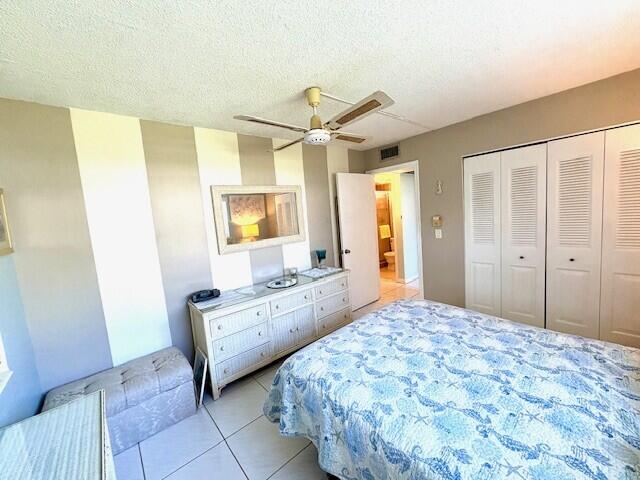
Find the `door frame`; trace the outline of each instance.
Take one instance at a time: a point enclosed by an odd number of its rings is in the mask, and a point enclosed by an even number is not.
[[[421,204],[420,200],[421,196],[420,187],[419,160],[414,160],[365,171],[365,173],[373,175],[380,173],[405,173],[414,172],[414,177],[416,200],[417,241],[419,246],[418,251],[419,275],[420,297],[425,299],[424,284],[423,261],[422,223],[421,208]]]

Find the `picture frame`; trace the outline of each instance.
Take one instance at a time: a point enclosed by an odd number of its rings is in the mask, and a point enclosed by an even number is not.
[[[243,185],[212,185],[211,190],[214,221],[218,247],[218,251],[220,255],[304,241],[306,236],[302,195],[302,188],[298,185],[259,186]],[[286,202],[279,202],[278,213],[272,216],[278,219],[278,235],[270,238],[261,238],[254,241],[235,243],[227,242],[234,224],[232,217],[242,214],[249,216],[254,215],[257,219],[262,211],[269,216],[268,205],[263,204],[265,198],[269,196],[273,197],[286,194],[293,195],[294,201]]]
[[[196,349],[193,367],[194,379],[194,384],[196,392],[197,404],[198,408],[202,406],[208,368],[208,358],[197,346]]]
[[[13,247],[10,229],[8,220],[7,215],[4,193],[3,189],[0,189],[0,255],[4,255],[9,254],[14,252]]]

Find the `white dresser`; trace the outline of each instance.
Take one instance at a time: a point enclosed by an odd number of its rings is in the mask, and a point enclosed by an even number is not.
[[[349,296],[348,272],[341,271],[319,279],[313,279],[299,274],[297,286],[279,290],[269,289],[263,284],[223,293],[217,305],[209,307],[202,307],[189,302],[194,344],[208,356],[213,399],[219,398],[221,389],[227,384],[268,364],[280,357],[286,355],[350,322],[351,318],[351,306]]]

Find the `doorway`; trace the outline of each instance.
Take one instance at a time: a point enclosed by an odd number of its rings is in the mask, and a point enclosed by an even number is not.
[[[376,304],[384,304],[398,299],[409,298],[423,298],[421,235],[419,192],[418,161],[366,172],[373,175],[375,184],[378,255],[380,283],[380,298]]]
[[[414,161],[368,172],[364,174],[346,173],[336,173],[336,185],[342,266],[350,270],[350,291],[355,319],[396,300],[414,298],[423,298],[420,204],[418,161]]]

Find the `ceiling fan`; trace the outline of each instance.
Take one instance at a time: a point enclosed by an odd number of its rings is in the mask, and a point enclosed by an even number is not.
[[[367,139],[359,135],[341,131],[344,126],[352,123],[395,103],[387,94],[381,91],[377,91],[361,100],[337,115],[327,122],[323,123],[317,112],[321,96],[321,90],[318,86],[305,89],[306,100],[313,110],[309,128],[299,126],[248,115],[235,115],[234,119],[283,128],[305,134],[303,137],[275,148],[275,152],[301,142],[314,145],[323,145],[334,139],[356,143],[363,143]]]

